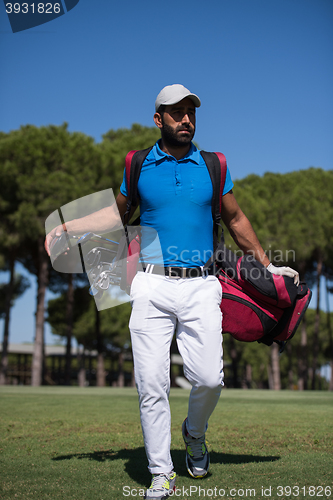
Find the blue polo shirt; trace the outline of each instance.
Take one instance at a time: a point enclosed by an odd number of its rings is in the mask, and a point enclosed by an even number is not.
[[[209,259],[213,252],[212,184],[207,167],[199,151],[192,142],[188,154],[179,160],[165,153],[160,149],[158,141],[147,156],[142,166],[138,184],[138,193],[140,200],[140,214],[142,230],[142,256],[144,262],[165,266],[189,267],[202,266]],[[234,187],[228,168],[223,194],[227,193]],[[124,171],[124,177],[120,190],[123,195],[127,196],[126,176]],[[158,244],[158,238],[160,243],[161,251]]]

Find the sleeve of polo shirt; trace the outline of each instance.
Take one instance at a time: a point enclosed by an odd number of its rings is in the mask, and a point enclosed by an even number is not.
[[[231,178],[230,172],[228,166],[227,169],[225,183],[223,193],[223,195],[227,194],[230,190],[231,191],[234,185]]]
[[[127,185],[126,178],[126,169],[124,169],[123,179],[122,183],[120,187],[120,191],[126,198],[128,195]]]

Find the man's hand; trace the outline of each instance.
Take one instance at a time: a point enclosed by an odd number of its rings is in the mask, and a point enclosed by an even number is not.
[[[48,233],[46,237],[44,247],[45,245],[45,249],[49,256],[50,256],[50,246],[53,239],[57,237],[60,237],[65,231],[63,227],[63,225],[60,225],[58,226]]]
[[[267,270],[276,275],[287,276],[294,278],[294,284],[298,286],[299,284],[299,273],[291,268],[283,266],[279,267],[275,266],[271,263],[267,266]]]

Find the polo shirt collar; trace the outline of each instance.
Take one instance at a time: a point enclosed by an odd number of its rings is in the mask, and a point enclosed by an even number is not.
[[[189,160],[199,165],[200,159],[200,155],[199,151],[193,143],[191,141],[191,145],[189,151],[186,156],[185,156],[179,160],[175,160],[179,162]],[[160,161],[170,156],[166,153],[162,151],[159,145],[160,144],[160,140],[158,140],[155,144],[152,150],[155,158],[156,162]]]

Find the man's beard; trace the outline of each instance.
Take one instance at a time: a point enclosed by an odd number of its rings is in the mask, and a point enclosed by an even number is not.
[[[189,128],[185,126],[178,126],[175,131],[171,126],[164,123],[163,118],[162,119],[163,128],[161,130],[161,136],[164,143],[174,147],[183,147],[191,142],[194,136],[195,128]],[[181,130],[187,130],[190,134],[178,134],[176,133]]]

